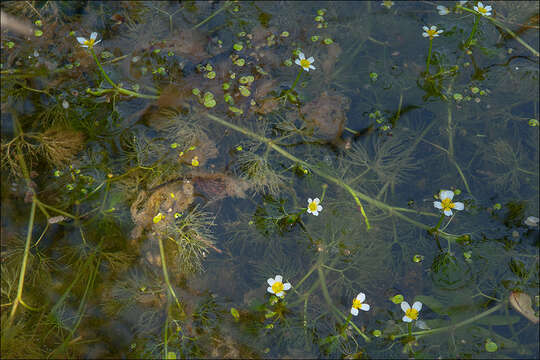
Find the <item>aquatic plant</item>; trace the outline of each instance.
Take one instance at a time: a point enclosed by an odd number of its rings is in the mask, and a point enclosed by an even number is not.
[[[538,148],[535,122],[537,111],[537,52],[531,44],[530,25],[498,4],[496,12],[484,3],[460,2],[451,8],[436,4],[346,3],[326,8],[300,4],[225,2],[117,3],[8,2],[3,10],[20,17],[2,39],[2,231],[2,357],[322,357],[479,356],[490,353],[510,357],[533,354],[538,342],[532,295],[538,288],[535,230],[524,218],[537,210]],[[416,39],[421,23],[406,15],[411,7],[421,7],[426,18],[423,36],[431,40],[424,73]],[[433,52],[432,40],[442,34],[445,41]],[[416,295],[412,308],[399,293]],[[435,202],[430,195],[445,184],[453,190],[441,190]],[[459,191],[463,203],[452,201]],[[467,216],[454,214],[467,208]]]

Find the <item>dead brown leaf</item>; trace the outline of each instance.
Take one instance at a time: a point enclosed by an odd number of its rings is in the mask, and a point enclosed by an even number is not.
[[[510,303],[515,310],[517,311],[529,320],[535,324],[539,323],[539,317],[536,316],[534,311],[532,307],[532,301],[531,297],[527,294],[520,292],[512,292],[509,297]]]
[[[346,117],[346,113],[349,108],[350,100],[346,97],[337,93],[329,94],[325,91],[320,97],[305,105],[302,109],[307,126],[317,130],[315,133],[326,140],[331,141],[338,138],[343,131],[347,119]]]

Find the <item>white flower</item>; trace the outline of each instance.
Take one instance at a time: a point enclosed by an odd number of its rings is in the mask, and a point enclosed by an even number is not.
[[[83,37],[77,37],[77,41],[81,44],[82,47],[91,48],[96,44],[100,42],[101,40],[96,41],[97,35],[98,35],[97,32],[92,32],[90,36],[90,39],[87,39]]]
[[[530,216],[524,221],[524,224],[530,227],[537,227],[539,224],[540,220],[538,217]]]
[[[476,11],[482,15],[485,16],[491,16],[491,12],[492,8],[491,6],[484,6],[482,2],[478,2],[477,4],[478,5],[473,7],[475,11]]]
[[[433,37],[437,37],[443,32],[442,28],[441,30],[438,30],[436,26],[431,26],[429,29],[427,26],[423,26],[424,33],[423,31],[422,36],[424,37],[428,37],[431,39],[435,38]]]
[[[291,284],[287,282],[288,283],[283,284],[283,279],[281,275],[276,275],[275,278],[276,279],[270,278],[266,281],[270,285],[267,289],[268,292],[282,298],[284,297],[285,291],[289,290],[291,288]]]
[[[382,1],[380,4],[388,9],[390,9],[394,4],[394,2],[393,1],[385,0],[386,1]]]
[[[436,8],[437,8],[439,15],[446,15],[450,13],[448,12],[450,12],[448,8],[442,5],[438,5]]]
[[[442,210],[446,216],[450,216],[453,214],[452,209],[459,210],[463,210],[465,205],[461,202],[457,202],[453,203],[452,200],[454,196],[454,192],[447,190],[441,190],[439,196],[440,201],[434,201],[434,207]]]
[[[319,198],[316,198],[312,200],[310,197],[308,200],[308,205],[307,212],[313,214],[314,216],[318,216],[320,211],[322,211],[323,208],[320,204],[319,206],[320,201]]]
[[[402,319],[405,322],[412,322],[412,320],[416,320],[418,319],[418,315],[422,307],[422,303],[418,301],[413,304],[412,309],[410,306],[407,302],[403,301],[401,304],[401,307],[405,314]]]
[[[309,69],[317,69],[311,64],[315,61],[313,57],[306,59],[304,54],[301,51],[298,55],[298,59],[295,60],[295,63],[300,66],[306,71],[309,72]]]
[[[353,301],[353,303],[350,311],[352,315],[357,316],[359,312],[358,309],[360,309],[364,311],[369,311],[370,307],[370,305],[364,303],[365,299],[365,294],[363,293],[359,293]]]

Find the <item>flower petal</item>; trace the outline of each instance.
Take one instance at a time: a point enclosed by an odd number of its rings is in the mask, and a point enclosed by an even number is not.
[[[311,57],[307,59],[310,63],[310,64],[314,62],[314,60],[315,62],[314,57]]]
[[[464,204],[461,202],[455,202],[454,205],[454,209],[457,210],[463,210],[464,208]]]
[[[413,305],[413,307],[412,305],[413,309],[416,309],[419,313],[422,308],[422,303],[420,301],[416,301]]]
[[[273,287],[268,287],[267,290],[268,292],[274,294],[274,292],[272,288]]]
[[[309,205],[312,201],[313,202],[312,198],[308,198],[308,203]]]
[[[86,38],[82,37],[78,37],[76,38],[79,43],[81,44],[85,44],[87,40]]]
[[[267,281],[267,282],[271,287],[275,282],[275,280],[273,278],[269,278]]]
[[[94,40],[96,39],[98,34],[96,33],[98,32],[92,32],[90,36],[90,39]]]
[[[402,320],[405,322],[412,322],[412,319],[409,317],[405,315],[406,316],[403,316]]]
[[[304,53],[300,52],[299,51],[298,58],[301,60],[305,59],[305,57]]]
[[[437,27],[433,25],[432,27],[431,25],[431,30],[434,31],[438,30],[437,29]]]
[[[282,291],[278,293],[275,295],[279,297],[284,297],[284,292]]]
[[[352,315],[357,316],[358,314],[358,309],[357,309],[353,307],[352,307],[350,312],[351,312]]]
[[[489,6],[485,6],[485,8],[489,13],[492,9],[492,7],[488,5]]]
[[[317,68],[312,65],[310,65],[309,68],[313,70],[314,70],[316,69]]]
[[[319,198],[316,198],[312,201],[314,202],[318,205],[320,203],[320,199]]]
[[[444,209],[444,214],[447,216],[452,216],[453,214],[453,212],[449,209],[445,210]]]
[[[441,190],[439,196],[440,200],[443,200],[449,198],[451,200],[452,200],[454,196],[454,192],[449,190]]]
[[[370,309],[370,305],[368,304],[362,304],[360,308],[361,310],[365,311],[369,311]]]
[[[288,290],[292,287],[290,283],[288,283],[288,282],[284,284],[284,290]]]
[[[365,294],[361,292],[361,293],[358,294],[356,298],[358,300],[362,303],[364,302],[366,297],[365,298]]]
[[[318,216],[319,214],[319,212],[318,211],[314,211],[311,213],[315,216]]]
[[[282,282],[283,279],[281,275],[276,275],[275,277],[275,281],[278,282]]]
[[[317,211],[322,211],[322,209],[323,209],[321,205],[318,205],[317,207]]]
[[[478,2],[477,5],[478,7],[483,8],[484,6],[482,2]]]
[[[428,31],[430,29],[426,26],[424,26],[421,28],[425,31]]]
[[[401,309],[405,312],[410,309],[410,305],[406,302],[404,301],[402,302],[401,303]]]
[[[427,37],[430,35],[425,32],[423,33],[422,34],[423,37]]]
[[[300,67],[301,65],[301,63],[299,59],[296,59],[295,62],[295,64],[299,65]]]
[[[438,201],[434,201],[433,204],[435,208],[442,209],[442,203]]]
[[[94,45],[95,45],[99,43],[100,41],[101,43],[101,39],[96,41],[95,40]]]

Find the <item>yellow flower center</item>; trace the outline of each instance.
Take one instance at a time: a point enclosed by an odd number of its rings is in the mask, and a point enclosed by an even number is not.
[[[308,205],[308,207],[311,212],[313,212],[317,211],[317,205],[314,201],[312,202]]]
[[[413,320],[416,320],[418,317],[418,311],[416,309],[412,308],[411,308],[406,311],[406,316],[407,316]]]
[[[437,30],[430,29],[429,28],[426,32],[431,39],[437,34]]]
[[[302,59],[301,61],[300,59],[300,65],[304,68],[309,68],[309,67],[311,63],[306,59]]]
[[[353,302],[352,307],[356,309],[360,309],[362,305],[362,302],[360,300],[356,299],[354,299]]]
[[[480,12],[482,14],[486,14],[487,12],[487,10],[486,9],[482,7],[478,7],[478,12]]]
[[[273,290],[276,295],[284,290],[284,286],[282,282],[280,282],[276,281],[272,286],[272,290]]]
[[[192,160],[191,162],[192,166],[196,166],[195,167],[199,166],[198,156],[195,156]]]
[[[95,40],[93,39],[89,39],[85,41],[84,44],[88,46],[89,47],[93,47]]]
[[[450,210],[455,207],[455,204],[451,202],[451,200],[450,198],[446,198],[442,200],[441,203],[443,210],[443,211]]]

